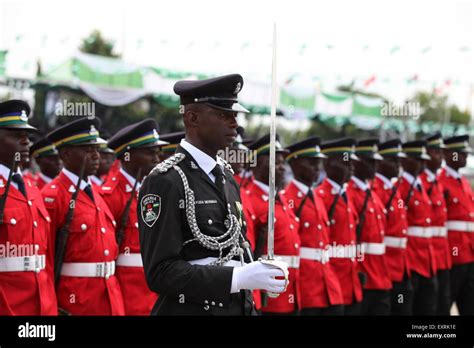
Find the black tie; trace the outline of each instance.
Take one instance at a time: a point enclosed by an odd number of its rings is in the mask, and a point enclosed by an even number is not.
[[[94,198],[92,190],[91,185],[88,184],[88,185],[84,187],[84,192],[89,196],[92,201],[94,201]]]
[[[345,202],[346,204],[348,202],[346,192],[344,191],[341,195],[343,199]]]
[[[215,177],[215,184],[217,188],[222,195],[224,195],[224,191],[225,177],[221,167],[217,164],[211,172]]]
[[[16,183],[18,187],[18,189],[25,197],[25,198],[27,197],[24,180],[20,174],[17,173],[12,175],[12,181]]]

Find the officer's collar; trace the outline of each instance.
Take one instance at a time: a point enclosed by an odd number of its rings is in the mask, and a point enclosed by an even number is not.
[[[217,163],[217,158],[213,158],[196,147],[184,139],[181,139],[180,146],[190,154],[197,163],[198,166],[208,175],[213,170]]]
[[[126,172],[126,170],[122,167],[121,166],[120,171],[122,174],[126,179],[132,188],[135,184],[136,180],[133,176]],[[138,181],[136,190],[139,191],[141,185],[140,181],[139,183]],[[127,186],[127,190],[129,189]],[[130,190],[131,192],[131,189]]]
[[[47,184],[51,182],[54,179],[52,178],[51,178],[41,172],[38,173],[38,174],[41,179]]]
[[[294,184],[303,194],[307,194],[309,187],[303,183],[295,179],[292,180]]]
[[[254,182],[267,196],[269,193],[269,186],[266,184],[259,181],[255,179]]]
[[[415,177],[409,173],[405,171],[403,171],[402,176],[409,184],[412,184],[415,179]],[[418,177],[416,177],[416,183],[421,185],[421,183]]]
[[[65,168],[63,168],[62,171],[71,181],[75,186],[79,177],[75,174]],[[86,181],[83,179],[80,184],[80,189],[83,190],[87,185],[91,185],[91,183],[89,177],[87,177],[87,181]]]
[[[383,175],[379,173],[376,173],[376,177],[378,177],[384,184],[386,186],[391,189],[393,187],[393,183],[386,177]]]
[[[339,184],[328,177],[327,176],[327,180],[333,188],[332,193],[335,194],[342,194],[345,192],[346,188],[346,184],[343,184],[341,189],[341,185],[339,185]]]
[[[93,184],[97,185],[99,186],[103,184],[103,180],[98,177],[95,175],[91,175],[89,178]]]
[[[428,182],[432,182],[436,179],[436,175],[430,170],[427,168],[425,168],[424,172],[426,173]]]
[[[456,179],[457,179],[461,178],[461,174],[460,176],[459,172],[452,168],[447,165],[445,166],[446,172],[447,174],[452,177]]]
[[[4,184],[3,188],[6,184],[6,180],[7,180],[10,173],[10,169],[2,164],[0,164],[0,175],[5,179],[4,183],[2,180],[3,186]],[[16,173],[22,175],[20,168],[18,166]],[[18,187],[16,183],[12,181],[11,183],[15,188],[19,188]]]
[[[352,176],[351,178],[354,183],[363,191],[365,191],[369,189],[370,188],[367,182],[365,182],[355,176]]]

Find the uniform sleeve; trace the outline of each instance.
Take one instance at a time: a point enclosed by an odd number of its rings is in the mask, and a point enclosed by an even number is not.
[[[47,210],[51,220],[50,225],[50,229],[48,237],[48,246],[47,261],[52,267],[54,275],[54,263],[56,243],[57,231],[60,227],[62,223],[63,218],[60,218],[59,206],[57,191],[53,191],[52,189],[45,189],[41,191],[43,199],[44,205]]]
[[[230,300],[231,284],[233,268],[227,267],[192,265],[182,258],[183,233],[186,225],[184,210],[179,208],[179,201],[185,197],[183,191],[180,186],[181,180],[177,175],[173,177],[173,171],[163,175],[152,175],[146,179],[140,191],[137,209],[140,235],[140,244],[146,279],[149,287],[160,295],[175,297],[187,301],[199,303],[206,301],[217,301],[227,306]],[[152,202],[157,202],[161,205],[156,221],[149,220],[145,222],[144,215],[147,208],[144,204],[151,199]]]

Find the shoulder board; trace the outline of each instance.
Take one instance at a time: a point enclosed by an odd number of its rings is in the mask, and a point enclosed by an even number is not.
[[[104,195],[111,194],[116,188],[118,183],[118,179],[116,179],[116,176],[114,176],[111,180],[107,180],[107,182],[103,184],[103,185],[99,187],[99,192],[102,194],[106,194]],[[114,177],[116,180],[112,180]]]
[[[219,159],[227,170],[230,171],[233,176],[235,174],[230,164],[225,161],[225,160],[221,158]]]
[[[176,153],[164,161],[156,165],[151,171],[149,175],[153,174],[154,173],[165,173],[175,165],[179,163],[183,160],[184,160],[185,156],[183,153]]]

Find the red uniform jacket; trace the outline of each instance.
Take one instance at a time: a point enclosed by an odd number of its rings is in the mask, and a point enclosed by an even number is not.
[[[127,222],[124,232],[124,237],[119,249],[120,258],[116,269],[116,274],[120,284],[124,300],[125,310],[125,315],[149,315],[158,297],[156,293],[152,292],[148,287],[145,277],[143,267],[120,266],[120,260],[123,258],[132,257],[136,258],[138,256],[141,261],[139,238],[137,210],[137,203],[138,189],[131,204]],[[120,225],[123,213],[130,197],[133,186],[123,174],[119,170],[104,183],[101,187],[100,192],[111,211],[114,218],[117,223],[117,229]]]
[[[447,213],[446,203],[444,199],[444,190],[442,185],[439,181],[439,179],[435,182],[430,181],[426,171],[419,175],[423,185],[429,197],[432,204],[432,211],[431,220],[434,233],[432,238],[432,242],[437,269],[444,270],[451,268],[452,263],[446,229]]]
[[[319,250],[319,253],[326,252],[329,246],[329,222],[324,204],[320,197],[317,196],[313,189],[313,196],[306,199],[300,213],[300,219],[299,232],[301,243],[301,250],[305,251],[300,256],[300,278],[301,308],[323,307],[342,304],[342,290],[337,277],[329,263],[329,259],[323,257],[319,260],[305,258],[308,252]],[[285,188],[284,196],[290,207],[296,214],[306,194],[299,190],[293,181]]]
[[[41,175],[38,175],[35,184],[41,192],[41,190],[49,183],[47,182],[43,179]]]
[[[245,220],[243,224],[246,228],[246,236],[251,246],[252,251],[255,251],[255,242],[256,244],[255,235],[255,221],[256,217],[252,206],[251,201],[249,194],[251,192],[246,189],[242,187],[240,191],[241,197],[242,207]],[[253,290],[253,297],[256,309],[260,310],[262,306],[260,290]]]
[[[331,247],[330,263],[340,282],[343,296],[344,305],[348,305],[362,300],[362,289],[358,274],[357,255],[351,255],[344,253],[344,257],[340,257],[339,252],[340,248],[355,250],[356,244],[356,235],[355,230],[358,219],[356,210],[351,200],[350,193],[346,193],[348,199],[347,204],[342,197],[338,199],[334,213],[331,220],[333,222],[330,227],[329,239]],[[321,197],[328,212],[338,192],[334,190],[327,178],[316,189],[316,193]]]
[[[235,173],[234,178],[238,185],[242,188],[247,188],[247,187],[254,179],[254,175],[246,176],[245,177],[239,174],[236,174]]]
[[[0,227],[0,244],[4,247],[0,255],[0,260],[5,257],[20,257],[38,255],[45,255],[49,252],[50,218],[42,200],[40,192],[28,179],[24,178],[28,200],[11,184],[3,215],[3,223]],[[37,273],[33,271],[17,272],[0,272],[0,315],[58,315],[52,264],[46,261],[46,268]],[[0,188],[0,195],[4,195],[7,178],[0,176],[1,183]]]
[[[457,179],[449,174],[444,168],[440,173],[439,177],[444,189],[444,194],[447,206],[447,218],[448,238],[453,264],[457,265],[474,262],[474,195],[469,183],[465,177],[461,177]]]
[[[413,188],[410,198],[406,205],[407,210],[408,230],[408,245],[407,249],[411,270],[425,277],[432,277],[436,272],[436,263],[431,238],[428,234],[423,237],[413,235],[419,231],[428,231],[432,225],[431,218],[431,203],[423,187],[421,187],[421,192],[418,188]],[[406,201],[411,185],[403,176],[400,180],[399,190],[404,203]]]
[[[390,279],[394,282],[401,282],[405,273],[410,277],[410,269],[407,251],[407,235],[408,225],[406,211],[403,205],[398,188],[393,198],[386,214],[387,224],[385,230],[384,240],[386,247],[386,252],[385,259],[389,271]],[[392,188],[388,187],[377,175],[373,182],[373,189],[376,193],[385,207],[387,205],[392,193]]]
[[[96,188],[93,185],[94,203],[83,190],[79,192],[72,221],[70,225],[69,237],[67,242],[64,259],[64,263],[83,262],[108,262],[113,261],[117,258],[118,250],[115,238],[115,221],[109,209]],[[117,278],[113,275],[107,279],[103,277],[83,277],[61,276],[57,293],[59,307],[75,315],[124,315],[124,308],[121,290]],[[56,233],[64,223],[72,193],[76,184],[71,181],[62,171],[59,176],[44,188],[42,193],[46,207],[51,217],[52,245],[55,245]],[[54,255],[52,250],[48,255],[53,261]]]
[[[379,290],[389,290],[392,286],[385,258],[385,251],[384,238],[386,225],[385,210],[381,201],[375,192],[372,189],[370,196],[367,202],[365,213],[365,220],[360,235],[360,240],[358,241],[362,246],[362,250],[366,249],[359,264],[361,271],[367,275],[366,283],[364,285],[364,289]],[[362,211],[366,194],[366,191],[361,189],[352,179],[348,186],[348,191],[354,203],[354,205],[358,213]],[[372,251],[372,247],[380,250]]]
[[[276,201],[275,208],[275,219],[274,252],[276,257],[281,256],[287,256],[299,258],[299,254],[300,242],[298,234],[298,223],[296,218],[286,202],[285,198],[280,195]],[[289,266],[289,284],[286,291],[275,298],[268,298],[268,302],[266,306],[262,307],[262,312],[289,313],[296,311],[299,307],[299,301],[300,297],[299,290],[299,268]],[[249,192],[251,203],[255,213],[256,219],[255,231],[257,231],[263,226],[267,226],[268,216],[268,194],[253,181],[246,187]],[[266,240],[262,254],[267,254]]]

